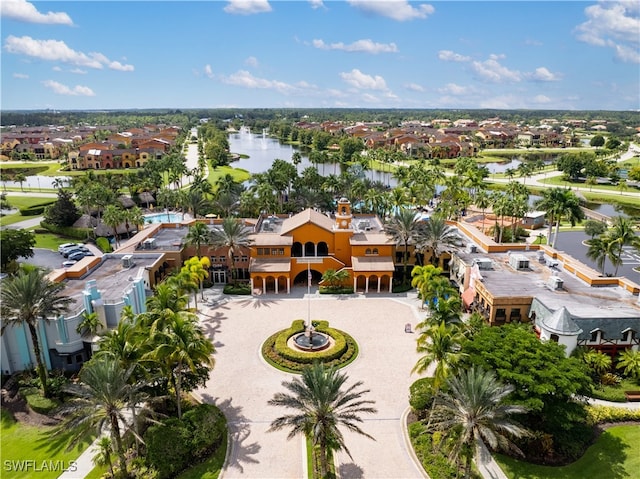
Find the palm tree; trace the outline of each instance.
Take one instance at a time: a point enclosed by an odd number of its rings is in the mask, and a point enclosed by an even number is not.
[[[342,286],[349,277],[348,271],[344,269],[337,271],[333,269],[327,269],[322,276],[322,282],[326,284],[330,288],[337,288]]]
[[[112,444],[119,459],[120,469],[126,474],[126,464],[125,451],[122,439],[122,427],[128,428],[124,412],[132,399],[137,402],[141,401],[140,393],[143,383],[130,384],[129,380],[135,366],[124,369],[116,359],[106,356],[96,356],[84,365],[79,375],[80,383],[69,386],[66,391],[77,397],[65,406],[62,411],[66,418],[60,427],[60,431],[72,429],[77,441],[93,428],[97,429],[98,434],[102,433],[105,429],[109,430]]]
[[[335,451],[343,450],[351,457],[339,427],[344,427],[348,430],[372,439],[374,438],[363,431],[358,424],[363,422],[360,414],[373,414],[378,411],[371,406],[375,401],[361,399],[370,390],[358,390],[363,383],[359,381],[344,390],[342,389],[348,377],[332,368],[327,370],[322,363],[315,363],[302,371],[302,376],[281,383],[291,394],[279,392],[268,402],[269,405],[283,407],[294,410],[294,412],[277,418],[271,423],[269,431],[275,431],[290,427],[288,440],[299,434],[311,439],[313,446],[319,451],[320,461],[320,474],[323,478],[327,476],[329,456]]]
[[[605,275],[605,267],[606,259],[609,258],[613,265],[617,267],[620,264],[621,260],[618,254],[617,240],[613,239],[609,234],[603,234],[598,237],[586,241],[588,248],[586,255],[589,259],[595,261],[603,276]]]
[[[232,281],[235,285],[236,280],[235,255],[243,248],[247,248],[251,243],[250,235],[251,233],[250,229],[245,227],[242,221],[231,218],[225,218],[219,228],[217,227],[211,231],[211,245],[215,248],[226,248],[228,256],[231,262]]]
[[[13,181],[18,182],[19,182],[21,190],[21,191],[25,191],[23,189],[23,184],[27,179],[26,175],[23,173],[17,173],[14,177]]]
[[[632,221],[628,218],[620,216],[614,217],[612,226],[608,234],[612,240],[617,243],[617,256],[619,259],[622,255],[624,246],[632,246],[637,249],[640,249],[640,236],[636,236],[635,227]],[[613,276],[617,276],[620,261],[617,265]]]
[[[130,226],[132,225],[136,226],[136,230],[140,225],[144,224],[144,216],[142,211],[139,207],[136,206],[124,211],[124,221],[127,234],[128,238],[130,235]]]
[[[204,334],[197,324],[197,319],[194,315],[175,313],[171,317],[165,329],[159,332],[151,341],[157,346],[146,356],[151,360],[157,362],[166,375],[175,392],[178,418],[182,417],[181,401],[183,376],[188,372],[196,372],[200,367],[213,368],[214,360],[212,356],[214,352],[214,345]]]
[[[204,265],[200,258],[196,257],[192,257],[185,261],[183,266],[180,272],[186,276],[190,276],[191,280],[198,285],[202,295],[203,300],[204,299],[203,286],[203,281],[210,276],[208,270]],[[194,297],[196,310],[197,308],[197,294]],[[196,288],[196,294],[198,289]],[[207,262],[208,258],[206,258]]]
[[[610,356],[601,352],[593,350],[589,350],[582,357],[583,360],[592,371],[598,376],[600,376],[610,370],[612,365],[612,360]]]
[[[185,239],[187,244],[196,246],[197,256],[201,258],[201,246],[208,243],[210,234],[209,235],[209,230],[206,224],[198,222],[189,227],[189,230],[187,234]]]
[[[566,216],[572,226],[583,219],[584,214],[580,208],[578,197],[570,190],[562,188],[551,188],[543,191],[543,197],[535,203],[535,208],[546,211],[549,218],[549,228],[547,238],[551,238],[551,231],[554,220],[556,224],[553,242],[549,245],[554,248],[557,240],[561,218]]]
[[[422,250],[430,249],[432,253],[431,260],[432,264],[438,265],[443,246],[456,244],[459,239],[458,234],[454,228],[446,224],[445,219],[437,215],[433,215],[429,219],[419,231],[416,240],[419,249]]]
[[[86,310],[82,314],[82,320],[78,324],[76,331],[79,334],[83,336],[89,336],[94,337],[103,327],[103,325],[99,318],[98,314],[95,312],[88,313]]]
[[[423,322],[418,325],[421,326],[425,324],[438,324],[443,322],[447,325],[457,324],[461,323],[462,309],[462,303],[461,298],[457,291],[449,286],[449,290],[445,289],[443,294],[435,298],[429,304],[430,316]]]
[[[618,360],[616,368],[623,370],[624,374],[628,375],[635,378],[640,378],[640,351],[637,350],[627,349],[620,354]]]
[[[485,222],[486,210],[491,204],[491,197],[486,190],[479,190],[475,197],[475,206],[481,209],[482,214],[482,218],[483,232],[484,234],[484,226]]]
[[[97,446],[97,450],[96,454],[92,458],[93,464],[100,467],[105,465],[109,466],[110,476],[114,477],[113,463],[112,462],[111,457],[113,450],[111,439],[106,436],[102,436],[98,441]]]
[[[423,331],[417,339],[417,352],[425,354],[417,362],[411,372],[422,373],[435,363],[436,367],[433,375],[434,381],[433,385],[434,389],[440,389],[445,382],[452,370],[454,371],[466,354],[461,352],[460,345],[464,337],[457,326],[448,326],[443,322],[432,325]]]
[[[451,447],[451,457],[456,460],[465,455],[465,478],[471,478],[471,461],[485,441],[493,449],[508,449],[523,454],[510,439],[522,437],[528,434],[525,429],[509,417],[514,414],[524,414],[527,408],[519,405],[503,404],[504,399],[514,390],[513,386],[505,386],[500,383],[492,372],[485,372],[475,366],[448,380],[446,392],[438,392],[434,406],[431,430],[443,431],[443,443],[449,442]]]
[[[56,283],[49,280],[45,271],[37,269],[19,271],[17,275],[5,280],[0,293],[0,308],[2,323],[0,334],[4,332],[8,326],[21,327],[26,326],[29,331],[31,341],[44,396],[49,397],[49,391],[47,377],[47,369],[43,360],[43,352],[40,345],[40,338],[38,331],[42,322],[48,323],[51,317],[58,317],[68,312],[69,306],[74,300],[61,294],[65,287],[65,283]]]
[[[423,226],[423,222],[421,222],[414,211],[406,208],[401,208],[385,223],[384,228],[386,233],[393,238],[396,243],[402,245],[404,250],[403,257],[403,274],[402,283],[405,285],[408,277],[407,272],[409,254],[408,249],[409,243],[416,239]]]
[[[121,208],[113,204],[106,205],[106,207],[102,216],[102,220],[105,224],[113,229],[114,236],[116,247],[117,248],[119,244],[118,237],[117,227],[124,223],[125,219],[125,211]]]
[[[147,299],[146,304],[148,311],[159,312],[167,309],[173,312],[183,311],[187,305],[188,301],[187,297],[179,292],[177,288],[169,283],[163,282],[155,286],[154,294]]]

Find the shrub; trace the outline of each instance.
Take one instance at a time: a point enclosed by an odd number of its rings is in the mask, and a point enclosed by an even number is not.
[[[147,447],[147,458],[149,465],[158,471],[160,479],[167,479],[174,476],[187,467],[190,463],[190,433],[186,424],[175,417],[165,420],[162,424],[150,426],[143,437]]]
[[[247,295],[251,295],[251,288],[249,284],[228,284],[224,286],[223,293],[226,294]]]
[[[104,253],[109,253],[113,251],[113,250],[110,243],[108,239],[104,237],[98,237],[96,240],[96,246]]]
[[[218,408],[210,404],[201,404],[183,414],[183,420],[189,424],[191,434],[190,441],[190,450],[193,458],[200,460],[205,458],[218,448],[223,443],[226,426],[224,417]]]
[[[42,203],[33,205],[19,209],[21,216],[35,216],[43,214],[46,208],[57,201],[47,201]]]
[[[417,380],[410,386],[409,399],[409,403],[414,413],[421,419],[425,418],[428,410],[432,404],[434,395],[433,382],[433,378],[426,377]]]
[[[355,292],[354,291],[353,287],[342,287],[324,286],[320,286],[319,289],[319,293],[322,294],[352,294]]]
[[[409,425],[408,429],[411,442],[417,456],[430,478],[435,479],[453,479],[459,477],[457,469],[448,459],[444,452],[444,448],[434,445],[434,435],[427,433],[425,425],[420,422],[416,422]],[[472,477],[477,478],[476,474],[472,472]],[[437,436],[435,442],[439,442]]]
[[[589,425],[595,425],[600,423],[609,422],[640,421],[640,409],[633,410],[619,407],[594,405],[594,406],[587,406],[587,421]]]
[[[86,240],[93,232],[91,228],[83,228],[63,227],[57,226],[43,221],[40,223],[41,227],[42,227],[53,233],[61,235],[67,237],[80,240]]]

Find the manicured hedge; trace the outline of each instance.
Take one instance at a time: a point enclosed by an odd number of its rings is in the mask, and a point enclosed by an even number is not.
[[[435,392],[433,386],[433,378],[429,377],[425,377],[417,380],[410,386],[409,403],[414,413],[420,419],[424,419],[427,415],[428,410],[432,406],[434,394]]]
[[[113,251],[113,249],[109,241],[106,237],[98,237],[96,240],[96,246],[104,253],[109,253]]]
[[[593,405],[587,407],[587,420],[588,424],[593,425],[601,423],[611,422],[640,421],[640,409],[634,410],[620,407],[608,406]]]
[[[43,214],[45,209],[52,204],[56,202],[56,200],[48,201],[41,203],[22,208],[19,209],[21,216],[35,216]]]
[[[251,290],[250,285],[246,284],[228,284],[224,286],[223,292],[224,294],[247,295],[251,295]]]
[[[336,287],[320,286],[319,289],[319,293],[322,294],[352,294],[355,292],[354,291],[353,287]]]
[[[358,350],[355,340],[349,335],[342,331],[329,327],[328,321],[312,321],[316,331],[328,334],[334,341],[334,346],[322,351],[310,353],[295,350],[287,346],[288,339],[292,336],[303,332],[305,328],[305,320],[294,320],[290,328],[279,331],[268,338],[263,345],[262,350],[263,356],[269,361],[292,372],[298,372],[314,362],[319,361],[330,367],[341,367],[351,362],[357,354]]]
[[[66,237],[75,239],[80,240],[85,240],[91,236],[92,232],[92,228],[83,228],[63,227],[57,226],[43,221],[40,223],[41,227],[42,227],[53,233],[61,235]]]

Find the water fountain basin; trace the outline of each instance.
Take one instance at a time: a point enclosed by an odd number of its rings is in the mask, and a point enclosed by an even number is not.
[[[326,334],[313,331],[313,332],[306,331],[293,336],[293,343],[298,349],[309,352],[310,351],[320,351],[327,348],[330,344],[329,338]]]

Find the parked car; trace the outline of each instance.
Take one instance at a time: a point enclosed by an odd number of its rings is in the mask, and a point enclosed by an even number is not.
[[[81,251],[76,251],[78,252],[74,252],[68,256],[68,260],[73,261],[78,261],[85,257],[86,256],[85,252]]]
[[[89,249],[83,246],[77,246],[72,248],[66,249],[62,252],[64,257],[68,257],[73,254],[78,252],[89,253]]]
[[[59,245],[58,250],[59,253],[63,254],[65,250],[66,250],[80,246],[80,244],[78,243],[66,243]]]
[[[77,263],[77,261],[75,260],[67,260],[62,263],[62,267],[65,268],[69,267]]]

